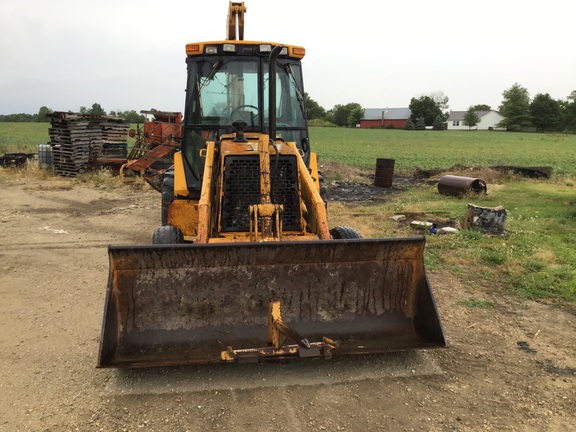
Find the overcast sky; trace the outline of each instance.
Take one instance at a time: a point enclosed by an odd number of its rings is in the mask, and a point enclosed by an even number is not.
[[[408,107],[411,98],[439,91],[449,97],[450,110],[465,110],[471,105],[484,103],[496,110],[502,101],[502,92],[517,83],[528,89],[531,97],[539,93],[549,93],[553,98],[564,100],[576,87],[576,43],[571,2],[564,0],[535,1],[531,0],[435,1],[415,0],[408,2],[349,0],[246,0],[245,39],[301,45],[307,49],[303,60],[305,91],[325,109],[355,101],[365,108]],[[97,0],[0,0],[0,114],[37,113],[42,105],[56,111],[73,111],[99,103],[106,111],[156,109],[171,111],[183,111],[185,82],[185,44],[189,42],[221,40],[226,36],[227,0]]]

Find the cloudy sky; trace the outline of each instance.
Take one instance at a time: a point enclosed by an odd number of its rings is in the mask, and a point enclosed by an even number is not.
[[[245,39],[301,45],[306,48],[304,67],[305,91],[325,109],[355,101],[365,108],[407,107],[412,97],[441,92],[449,98],[450,110],[465,110],[471,105],[483,103],[497,109],[502,101],[502,92],[517,83],[528,89],[531,97],[539,93],[549,93],[554,99],[565,99],[576,87],[576,40],[573,33],[574,19],[567,0],[538,0],[428,1],[395,2],[384,0],[331,1],[309,0],[246,0]],[[0,0],[0,114],[37,113],[41,105],[60,111],[75,111],[98,102],[106,111],[156,109],[171,111],[183,111],[185,80],[185,43],[197,41],[223,40],[226,34],[227,0],[97,0]]]

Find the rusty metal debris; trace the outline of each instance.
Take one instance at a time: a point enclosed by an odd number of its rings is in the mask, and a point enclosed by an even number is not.
[[[478,194],[485,193],[487,192],[487,186],[485,181],[477,178],[466,177],[450,175],[445,175],[438,182],[438,192],[443,195],[460,196],[470,192]]]
[[[509,165],[505,166],[494,166],[490,168],[502,172],[509,172],[526,177],[533,178],[550,178],[553,171],[553,167],[549,166],[518,166]]]
[[[0,167],[17,167],[25,165],[28,160],[34,159],[36,153],[5,153],[4,156],[0,156]]]
[[[379,158],[376,162],[376,167],[374,185],[381,187],[392,187],[393,183],[395,160],[393,159],[385,159]]]
[[[122,161],[122,165],[120,169],[120,177],[125,181],[124,173],[128,170],[138,173],[148,184],[161,193],[162,182],[167,169],[173,165],[173,155],[180,147],[182,135],[182,113],[163,111],[153,109],[151,110],[140,110],[142,114],[152,115],[153,119],[147,119],[142,126],[138,125],[137,130],[131,129],[128,135],[137,139],[126,160]]]
[[[466,218],[463,228],[476,230],[485,234],[500,235],[505,234],[505,224],[507,217],[507,213],[504,207],[500,206],[493,208],[480,207],[468,203]]]

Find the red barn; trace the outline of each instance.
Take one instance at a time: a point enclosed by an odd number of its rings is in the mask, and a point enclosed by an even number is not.
[[[411,115],[411,110],[408,108],[372,108],[368,109],[365,109],[363,118],[360,119],[360,128],[381,128],[392,127],[398,129],[402,129],[404,126],[406,121]]]

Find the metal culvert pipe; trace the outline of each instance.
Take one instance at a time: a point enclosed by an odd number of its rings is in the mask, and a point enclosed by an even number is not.
[[[466,177],[450,175],[445,175],[438,181],[438,190],[440,194],[444,195],[459,196],[471,192],[479,194],[487,192],[487,186],[485,181],[477,178]]]

